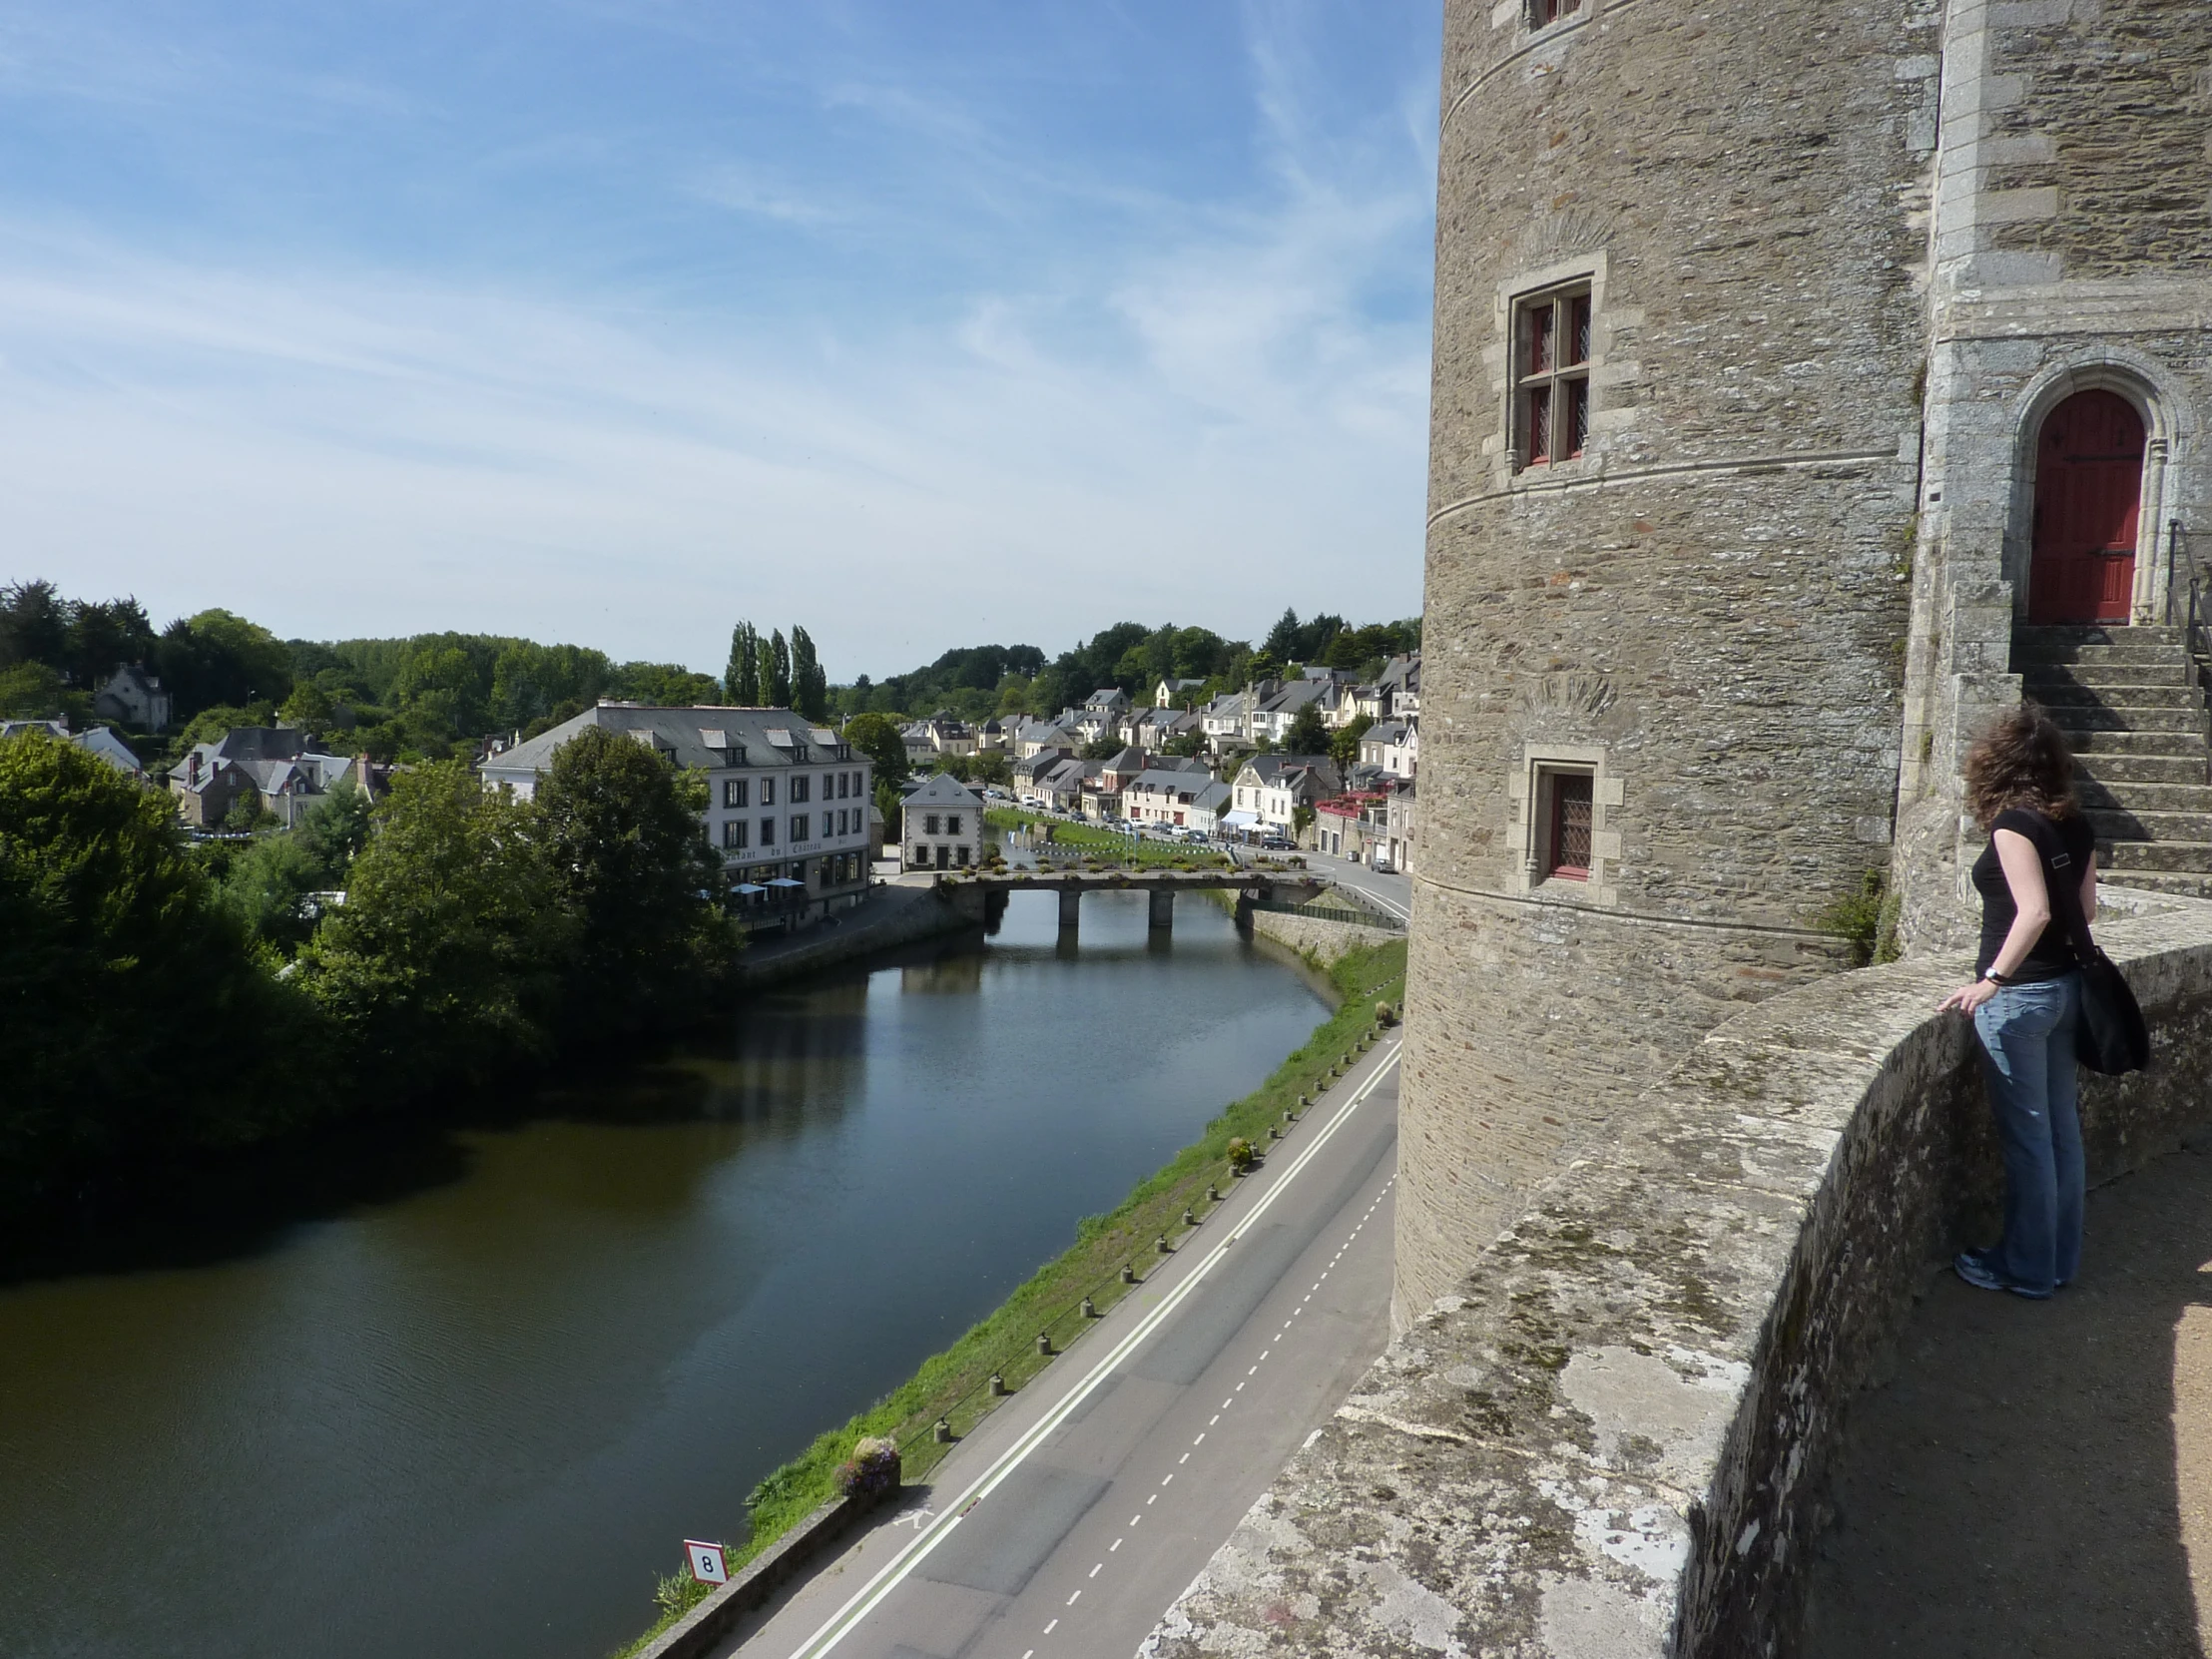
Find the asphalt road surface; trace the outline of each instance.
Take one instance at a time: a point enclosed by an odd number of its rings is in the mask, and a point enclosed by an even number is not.
[[[780,1606],[756,1617],[721,1651],[765,1659],[1127,1659],[1294,1452],[1330,1415],[1387,1340],[1396,1120],[1396,1042],[1379,1045],[1275,1147],[1264,1165],[1133,1294],[957,1447],[898,1511]]]
[[[1309,865],[1315,872],[1329,876],[1343,886],[1355,889],[1400,920],[1409,920],[1411,900],[1411,884],[1409,875],[1377,871],[1351,860],[1308,854]]]

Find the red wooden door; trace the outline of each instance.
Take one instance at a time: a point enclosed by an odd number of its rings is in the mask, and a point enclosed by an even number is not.
[[[2130,614],[2145,435],[2142,419],[2132,405],[2115,393],[2092,389],[2067,398],[2047,415],[2039,437],[2029,589],[2029,621],[2038,623],[2127,622]]]

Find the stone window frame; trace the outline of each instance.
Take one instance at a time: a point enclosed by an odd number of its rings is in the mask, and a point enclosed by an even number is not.
[[[2106,345],[2093,353],[2050,365],[2027,386],[2019,397],[2012,434],[2012,476],[2000,557],[2002,574],[2011,585],[2015,621],[2028,615],[2036,478],[2043,424],[2062,402],[2080,391],[2105,390],[2124,398],[2143,419],[2145,435],[2143,474],[2139,483],[2137,545],[2130,622],[2140,625],[2162,621],[2169,592],[2167,528],[2171,518],[2183,516],[2177,490],[2189,443],[2190,412],[2156,364]]]
[[[1586,21],[1595,8],[1597,0],[1522,0],[1523,21],[1530,34],[1540,33],[1557,27]]]
[[[1623,779],[1608,768],[1605,746],[1526,743],[1507,791],[1512,814],[1505,840],[1510,858],[1509,885],[1519,892],[1609,906],[1617,905],[1620,850],[1618,816],[1625,794]],[[1586,776],[1592,780],[1591,858],[1586,878],[1548,878],[1540,866],[1550,822],[1552,802],[1549,781],[1559,775]]]
[[[1581,476],[1601,455],[1599,392],[1606,382],[1608,262],[1602,250],[1522,271],[1496,284],[1493,295],[1493,337],[1484,355],[1497,411],[1497,425],[1485,445],[1495,458],[1505,488],[1524,487]],[[1548,296],[1557,297],[1585,288],[1590,301],[1590,339],[1586,363],[1588,437],[1581,454],[1532,466],[1527,461],[1520,425],[1520,386],[1516,368],[1524,308]]]

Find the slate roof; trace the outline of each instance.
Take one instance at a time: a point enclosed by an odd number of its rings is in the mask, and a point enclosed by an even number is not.
[[[605,701],[524,744],[484,759],[479,772],[493,782],[515,782],[544,773],[559,748],[592,726],[627,734],[669,756],[681,767],[722,769],[737,763],[751,769],[809,767],[865,760],[846,749],[836,732],[815,726],[791,710],[709,706],[663,707]],[[722,747],[708,744],[710,734],[724,739]]]
[[[936,773],[905,797],[903,805],[908,809],[931,806],[965,808],[981,812],[984,803],[957,780],[944,773]]]

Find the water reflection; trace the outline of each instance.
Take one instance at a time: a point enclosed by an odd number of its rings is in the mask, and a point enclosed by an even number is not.
[[[643,1623],[652,1573],[670,1569],[682,1535],[737,1535],[750,1484],[819,1429],[888,1389],[1070,1238],[1075,1217],[1106,1208],[1305,1036],[1321,1005],[1294,965],[1255,955],[1215,905],[1186,900],[1170,947],[1149,935],[1142,893],[1086,898],[1079,943],[1061,937],[1051,895],[1016,895],[995,938],[761,998],[720,1044],[514,1099],[487,1099],[476,1127],[412,1141],[390,1169],[361,1136],[359,1167],[195,1242],[182,1209],[165,1217],[168,1253],[130,1256],[138,1271],[81,1271],[0,1290],[0,1651],[10,1655],[387,1655],[596,1658]],[[1106,1034],[1143,1062],[1144,1088],[1095,1058]]]

